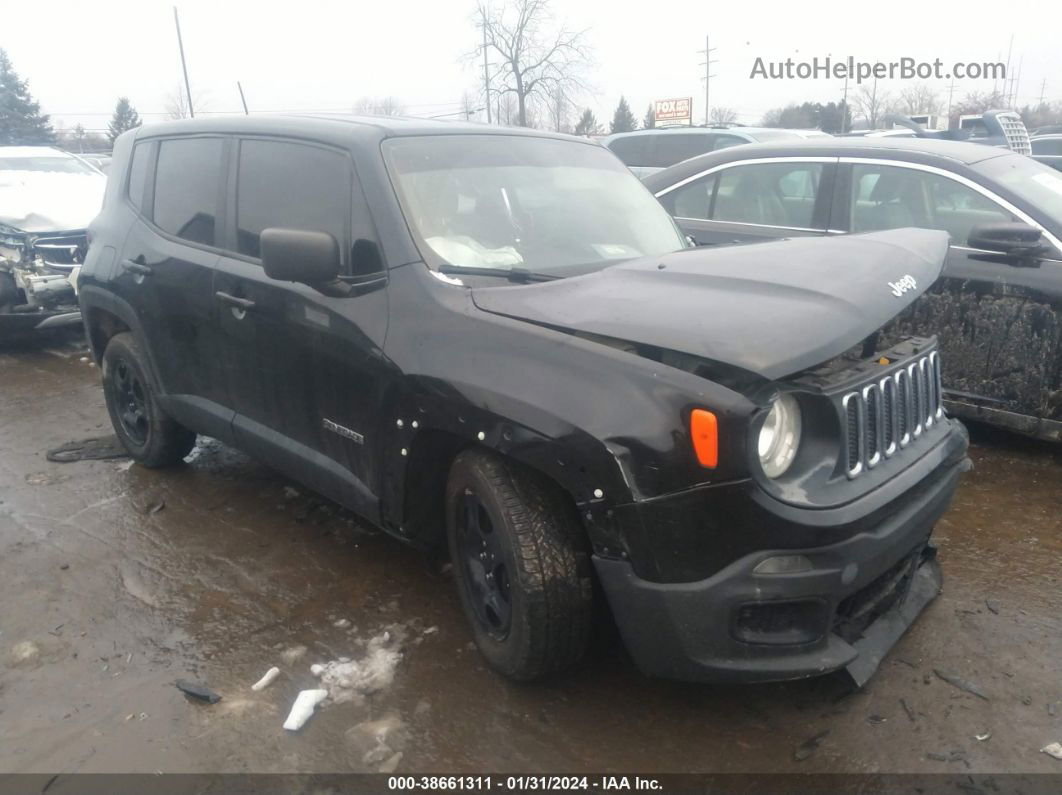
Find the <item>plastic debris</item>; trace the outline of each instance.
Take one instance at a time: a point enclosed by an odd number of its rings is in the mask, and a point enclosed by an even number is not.
[[[313,689],[311,690],[304,690],[299,693],[283,725],[284,729],[291,731],[298,731],[308,720],[312,716],[317,705],[328,697],[328,691],[323,689]]]
[[[221,696],[206,686],[183,679],[180,679],[175,682],[176,687],[189,696],[213,704],[221,700]]]
[[[975,735],[975,739],[980,742],[988,741],[992,737],[991,732],[986,732],[982,734]]]
[[[351,623],[347,618],[343,618],[334,622],[333,626],[338,629],[347,629],[351,627]]]
[[[1041,752],[1049,755],[1056,759],[1062,760],[1062,743],[1056,742],[1048,745],[1041,749]]]
[[[935,668],[933,668],[934,674],[939,678],[957,688],[973,695],[986,701],[991,700],[976,685],[950,672]]]
[[[270,685],[280,674],[280,668],[273,666],[250,688],[254,691],[261,691]]]

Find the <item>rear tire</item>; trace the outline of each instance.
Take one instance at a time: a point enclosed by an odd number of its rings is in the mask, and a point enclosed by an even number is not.
[[[102,360],[102,374],[105,399],[112,423],[118,438],[133,459],[145,467],[156,468],[170,466],[180,462],[192,449],[196,440],[196,434],[177,423],[159,405],[154,387],[148,377],[146,362],[131,332],[115,334],[108,342]]]
[[[523,681],[539,678],[572,665],[583,656],[589,643],[593,602],[590,566],[577,516],[558,488],[538,474],[482,449],[459,453],[451,468],[446,494],[447,530],[450,553],[462,605],[472,627],[476,645],[492,667],[509,678]]]

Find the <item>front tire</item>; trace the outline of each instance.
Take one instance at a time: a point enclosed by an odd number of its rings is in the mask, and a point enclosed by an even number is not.
[[[572,665],[584,655],[589,642],[593,603],[589,560],[581,542],[581,529],[573,510],[558,488],[536,473],[492,453],[470,449],[458,455],[451,468],[446,494],[447,527],[449,548],[462,606],[471,624],[476,645],[492,667],[509,678],[523,681],[539,678]]]
[[[132,458],[145,467],[158,468],[173,465],[181,461],[192,449],[196,440],[196,434],[177,423],[159,405],[154,387],[147,375],[146,362],[131,333],[123,332],[114,336],[109,340],[102,359],[102,372],[105,400],[116,435]]]

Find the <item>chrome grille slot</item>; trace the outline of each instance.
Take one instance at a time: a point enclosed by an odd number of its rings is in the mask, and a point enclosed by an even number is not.
[[[939,354],[935,350],[905,365],[893,373],[843,395],[841,401],[844,435],[842,449],[848,478],[855,478],[914,442],[943,416],[940,364]]]

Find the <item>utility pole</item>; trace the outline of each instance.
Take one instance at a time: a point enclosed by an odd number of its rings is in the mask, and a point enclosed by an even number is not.
[[[193,103],[188,76],[184,51],[179,22],[178,11],[176,5],[173,8],[180,55],[190,117],[194,119],[194,112]]]
[[[1045,103],[1046,85],[1047,80],[1046,76],[1043,80],[1039,100],[1039,107],[1043,107]]]
[[[485,99],[485,103],[487,114],[487,123],[492,124],[490,97],[490,83],[488,59],[487,34],[487,25],[486,12],[484,9],[482,20],[483,46],[483,66]]]
[[[249,115],[248,109],[243,90],[240,81],[237,81],[237,85],[241,101],[245,114],[245,115]]]
[[[703,51],[706,59],[702,65],[705,66],[705,74],[704,78],[705,84],[705,126],[709,125],[710,101],[710,80],[714,75],[711,74],[711,66],[719,61],[711,59],[712,52],[716,49],[710,47],[709,35],[706,35],[706,49]],[[690,123],[692,127],[692,113],[691,112],[691,118]]]
[[[948,88],[948,98],[947,115],[948,129],[951,129],[951,116],[953,97],[956,85],[953,78]]]
[[[841,132],[844,133],[849,132],[848,128],[848,121],[849,113],[847,101],[848,91],[848,83],[849,79],[846,72],[844,83],[842,101]]]

